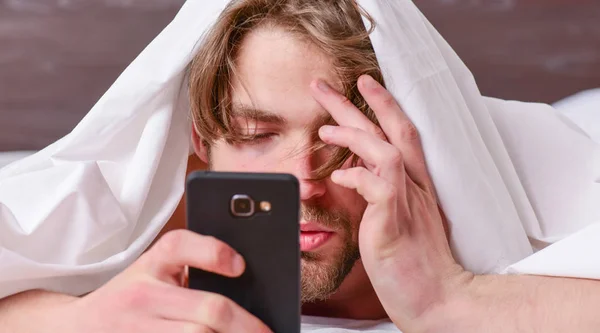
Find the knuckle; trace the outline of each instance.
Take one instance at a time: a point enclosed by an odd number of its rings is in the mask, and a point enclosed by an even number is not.
[[[398,104],[394,97],[390,94],[385,94],[387,95],[383,98],[382,103],[385,108],[389,109],[398,107]]]
[[[150,296],[152,292],[152,288],[151,284],[145,281],[137,281],[128,287],[119,297],[119,301],[124,305],[129,308],[141,308],[147,306],[150,300]]]
[[[157,244],[160,250],[161,254],[167,257],[174,257],[178,255],[178,251],[181,243],[184,236],[183,230],[174,230],[167,233],[163,235]]]
[[[203,317],[209,322],[206,324],[215,323],[213,324],[224,323],[230,323],[234,316],[233,307],[230,301],[226,298],[222,296],[214,294],[205,298],[203,306],[202,306],[204,314]],[[222,326],[221,324],[216,326]]]
[[[213,330],[208,327],[204,325],[200,325],[193,323],[186,323],[184,327],[183,332],[188,333],[210,333],[214,332]]]
[[[378,126],[374,126],[374,128],[372,130],[373,133],[379,138],[383,140],[385,140],[387,139],[386,135],[382,129]]]
[[[346,96],[342,96],[341,98],[340,96],[340,104],[344,106],[344,108],[355,108],[355,106],[350,99],[349,100]]]
[[[416,127],[412,122],[408,121],[401,125],[401,135],[403,140],[408,141],[415,141],[419,139],[419,135],[418,131]]]
[[[337,134],[338,136],[342,136],[347,139],[351,139],[353,137],[352,132],[353,129],[349,127],[343,126],[338,126],[336,129]]]
[[[144,253],[139,257],[131,267],[130,269],[141,268],[147,268],[152,267],[153,264],[155,260],[154,257],[153,253],[154,255],[155,250],[151,249],[151,250]],[[158,245],[154,245],[155,248]]]
[[[404,158],[402,154],[399,150],[395,150],[389,154],[388,157],[388,163],[394,167],[399,167],[403,166],[404,162]]]
[[[351,176],[356,179],[356,183],[361,187],[364,187],[369,185],[368,183],[370,178],[369,175],[370,171],[363,167],[358,167],[354,169],[354,175]]]
[[[397,200],[398,196],[398,189],[390,184],[388,184],[382,188],[381,194],[383,201],[388,202],[392,202]]]
[[[345,132],[344,134],[345,134],[344,140],[346,141],[348,145],[353,146],[360,142],[363,137],[364,132],[356,128],[346,127],[348,128],[344,128]]]
[[[368,171],[369,172],[366,168],[362,167],[358,167],[354,169],[355,176],[354,174],[354,176],[360,179],[365,179],[367,175]]]

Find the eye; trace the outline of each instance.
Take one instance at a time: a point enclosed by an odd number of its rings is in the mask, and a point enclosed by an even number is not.
[[[245,144],[256,145],[267,142],[279,134],[271,132],[267,132],[265,133],[257,133],[249,137],[242,140],[242,143]]]

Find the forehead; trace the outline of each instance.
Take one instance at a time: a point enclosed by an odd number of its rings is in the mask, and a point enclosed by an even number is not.
[[[272,27],[261,27],[250,32],[243,40],[237,55],[235,74],[232,79],[232,95],[234,103],[249,105],[255,108],[278,114],[292,121],[296,120],[300,122],[309,121],[316,116],[326,112],[312,97],[309,86],[312,81],[318,78],[325,80],[334,86],[337,86],[331,60],[320,50],[315,46],[280,28]]]

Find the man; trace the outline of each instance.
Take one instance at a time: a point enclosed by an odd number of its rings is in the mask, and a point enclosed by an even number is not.
[[[353,87],[343,77],[333,55],[279,21],[266,21],[253,26],[234,44],[235,54],[223,53],[236,63],[224,68],[219,56],[207,51],[212,57],[201,57],[218,38],[208,38],[191,68],[190,94],[195,123],[192,139],[195,153],[216,171],[263,171],[292,173],[300,180],[303,209],[302,226],[308,223],[322,231],[316,235],[303,234],[303,311],[306,315],[358,319],[390,319],[402,332],[467,332],[562,331],[594,332],[600,324],[594,310],[600,301],[600,288],[597,282],[557,278],[489,275],[475,275],[456,263],[451,252],[433,184],[428,174],[422,147],[416,130],[393,97],[377,79],[377,69],[370,75],[360,75]],[[166,235],[127,269],[93,292],[80,298],[45,292],[28,292],[5,299],[0,306],[3,321],[10,331],[119,332],[267,332],[268,328],[231,301],[217,295],[180,288],[181,274],[186,265],[229,276],[239,276],[244,270],[244,260],[225,244],[215,239],[177,230]],[[220,24],[229,26],[228,17],[253,1],[240,1],[221,16]],[[353,1],[337,1],[343,12],[350,18],[361,18],[351,12]],[[209,72],[226,68],[236,75],[225,77],[216,71],[211,82]],[[230,87],[221,98],[214,90],[220,84]],[[355,161],[336,147],[347,148],[359,158]],[[281,5],[290,11],[301,3],[290,1]],[[254,6],[257,10],[277,15],[271,7]],[[217,108],[202,98],[203,93],[216,100]],[[347,156],[336,166],[336,156]],[[318,173],[333,166],[335,171]],[[329,5],[314,1],[316,7]]]

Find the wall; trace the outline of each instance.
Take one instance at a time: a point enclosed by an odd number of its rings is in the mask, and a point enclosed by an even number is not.
[[[68,133],[131,61],[174,16],[183,0],[0,0],[0,150],[39,149]],[[484,94],[510,99],[551,102],[580,90],[600,86],[600,0],[415,0],[417,4],[472,70]]]

